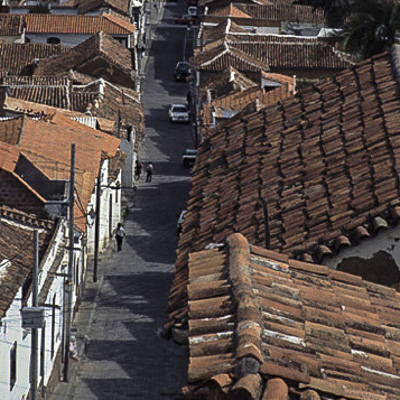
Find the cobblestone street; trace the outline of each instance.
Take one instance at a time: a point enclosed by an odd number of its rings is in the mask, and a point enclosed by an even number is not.
[[[168,122],[167,110],[171,103],[186,100],[187,84],[174,82],[174,68],[182,53],[185,29],[171,24],[172,17],[181,6],[177,3],[167,3],[161,23],[152,33],[152,47],[147,61],[146,74],[143,84],[143,99],[146,115],[146,139],[140,144],[139,157],[144,166],[151,160],[154,165],[154,175],[151,183],[146,183],[143,176],[129,205],[128,215],[124,222],[127,235],[121,252],[116,252],[114,242],[99,258],[98,282],[92,283],[92,271],[89,270],[82,302],[74,322],[74,329],[81,358],[79,362],[71,361],[69,383],[60,383],[49,399],[100,400],[121,400],[138,398],[143,400],[176,399],[181,397],[181,387],[186,383],[187,349],[161,337],[160,332],[165,318],[169,291],[173,275],[177,238],[176,229],[177,215],[185,206],[190,180],[189,169],[182,169],[181,156],[184,149],[194,147],[191,125],[173,125]]]

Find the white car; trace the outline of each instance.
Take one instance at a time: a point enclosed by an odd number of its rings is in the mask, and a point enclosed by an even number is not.
[[[169,120],[170,122],[183,123],[189,123],[190,119],[189,110],[186,104],[172,104],[168,112]]]

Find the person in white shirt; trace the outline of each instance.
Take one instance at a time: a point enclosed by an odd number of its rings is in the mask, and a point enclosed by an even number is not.
[[[122,245],[123,239],[126,234],[125,230],[122,225],[121,223],[118,223],[117,227],[114,231],[115,236],[117,244],[117,251],[121,251],[122,249]]]

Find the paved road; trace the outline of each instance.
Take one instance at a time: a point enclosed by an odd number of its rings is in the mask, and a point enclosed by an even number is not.
[[[184,208],[189,188],[189,171],[181,167],[181,154],[184,149],[193,147],[193,141],[191,125],[173,125],[168,122],[167,109],[172,102],[185,101],[187,90],[186,83],[176,83],[173,75],[176,62],[181,59],[186,28],[173,25],[172,17],[183,11],[184,4],[167,3],[162,22],[153,33],[153,40],[143,87],[146,122],[146,140],[140,145],[139,156],[144,165],[150,160],[154,163],[154,175],[152,183],[145,183],[143,178],[134,197],[125,225],[127,236],[122,253],[109,248],[101,256],[99,262],[99,281],[93,284],[89,275],[83,301],[80,307],[74,325],[81,355],[80,362],[71,361],[69,384],[61,383],[50,400],[68,399],[79,400],[119,400],[132,399],[151,400],[180,398],[180,389],[186,382],[187,348],[161,338],[159,334],[165,318],[169,289],[172,281],[177,241],[176,228],[177,214]]]

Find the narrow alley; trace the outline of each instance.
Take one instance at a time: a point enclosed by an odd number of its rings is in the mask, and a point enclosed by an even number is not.
[[[176,230],[177,215],[184,209],[190,183],[190,171],[182,167],[181,157],[185,148],[193,148],[194,143],[191,124],[183,125],[172,125],[168,120],[168,107],[175,102],[186,102],[187,84],[175,81],[174,70],[188,44],[186,27],[174,26],[173,19],[185,5],[173,2],[166,4],[160,24],[154,26],[152,33],[152,46],[148,56],[142,92],[146,115],[146,139],[140,144],[139,157],[145,168],[150,160],[154,166],[153,182],[146,183],[143,175],[131,203],[124,224],[127,234],[121,252],[116,252],[114,242],[99,258],[98,282],[92,283],[92,271],[88,271],[83,299],[76,317],[73,332],[77,339],[80,361],[71,361],[68,383],[60,383],[50,399],[92,400],[96,399],[119,400],[138,398],[143,400],[172,399],[181,398],[181,387],[186,383],[187,348],[166,340],[160,334],[165,317],[169,291],[173,275],[176,248],[178,238]]]

